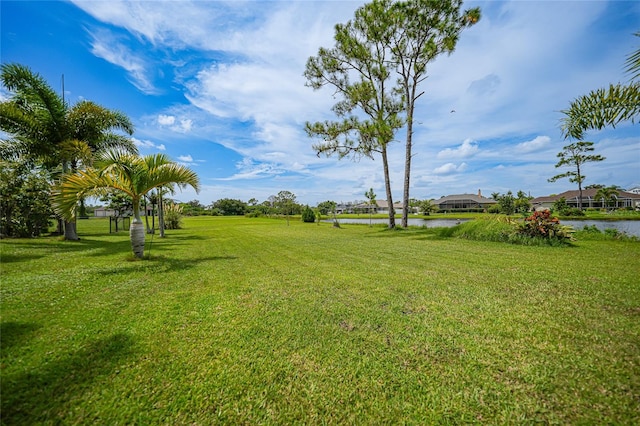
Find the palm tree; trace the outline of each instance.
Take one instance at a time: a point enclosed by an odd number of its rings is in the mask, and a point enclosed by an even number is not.
[[[55,190],[53,196],[53,207],[61,215],[69,220],[73,219],[75,212],[75,207],[80,199],[90,196],[100,196],[111,190],[116,190],[130,196],[133,201],[133,209],[134,219],[131,224],[130,235],[133,253],[137,258],[142,258],[144,254],[145,228],[140,216],[140,204],[143,197],[155,188],[175,183],[181,186],[189,185],[199,192],[199,179],[196,173],[186,167],[171,161],[166,155],[160,154],[150,155],[142,157],[118,150],[111,150],[101,155],[94,168],[90,168],[66,175]]]
[[[131,135],[133,131],[133,126],[129,119],[122,113],[108,109],[89,101],[82,101],[70,107],[47,83],[40,75],[31,71],[28,67],[17,64],[2,64],[0,77],[3,85],[11,94],[9,99],[0,103],[0,129],[9,136],[0,140],[0,157],[4,159],[21,159],[29,163],[43,165],[55,178],[91,164],[95,155],[110,149],[115,148],[137,154],[137,149],[131,139],[113,132],[121,131]],[[65,239],[78,239],[74,222],[64,222]]]
[[[576,99],[571,103],[569,109],[560,111],[566,115],[561,121],[561,130],[565,139],[570,137],[577,140],[583,139],[584,132],[590,129],[595,129],[599,130],[607,126],[615,127],[618,123],[629,120],[633,123],[640,118],[640,67],[640,48],[626,58],[625,69],[630,76],[630,84],[612,84],[608,88],[600,88]],[[636,32],[635,36],[640,37],[640,32]]]
[[[611,186],[607,187],[600,187],[596,193],[595,196],[596,199],[601,199],[603,203],[603,207],[608,208],[610,205],[613,198],[619,194],[619,192],[616,186]]]

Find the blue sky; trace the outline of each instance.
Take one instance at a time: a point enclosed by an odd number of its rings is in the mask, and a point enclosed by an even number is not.
[[[356,162],[316,156],[304,131],[304,122],[331,119],[332,91],[305,88],[304,69],[307,59],[323,47],[333,47],[334,24],[347,22],[364,2],[356,1],[34,1],[1,1],[1,62],[19,62],[39,73],[58,91],[64,74],[66,99],[73,103],[85,98],[127,114],[136,126],[135,140],[142,154],[162,152],[196,170],[203,186],[199,195],[188,188],[174,197],[182,201],[197,199],[205,205],[222,198],[263,201],[282,190],[292,191],[301,203],[313,205],[325,200],[350,201],[365,199],[364,193],[371,187],[381,200],[385,197],[380,158]],[[627,82],[623,64],[627,55],[639,48],[640,39],[631,34],[640,30],[640,1],[523,1],[466,1],[464,7],[481,6],[483,17],[477,25],[464,31],[453,55],[439,57],[430,68],[416,112],[411,197],[423,199],[461,193],[526,191],[535,197],[577,188],[566,179],[548,184],[547,179],[563,170],[555,168],[557,154],[569,141],[562,140],[558,124],[571,100],[610,83]],[[615,129],[590,132],[585,136],[607,160],[585,165],[586,184],[618,185],[628,189],[640,184],[640,127],[626,122]],[[404,165],[403,142],[390,145],[390,166],[394,200],[401,200]]]

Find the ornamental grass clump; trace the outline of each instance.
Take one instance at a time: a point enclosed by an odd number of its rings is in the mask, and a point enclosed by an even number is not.
[[[543,211],[537,211],[524,219],[523,223],[519,224],[517,230],[517,234],[537,239],[564,241],[573,241],[573,237],[574,229],[570,226],[561,225],[559,219],[552,216],[548,209]]]
[[[183,208],[181,205],[172,203],[165,205],[164,209],[164,213],[165,229],[182,229]]]

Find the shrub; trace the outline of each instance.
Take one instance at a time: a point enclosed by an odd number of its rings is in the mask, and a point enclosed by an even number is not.
[[[543,211],[536,211],[530,216],[524,219],[523,223],[519,225],[517,232],[518,234],[534,238],[552,239],[559,240],[572,240],[573,228],[561,225],[559,220],[555,217],[551,216],[551,212],[547,210]]]
[[[50,218],[53,213],[50,206],[50,186],[44,171],[34,170],[24,164],[6,162],[2,161],[0,165],[0,235],[15,237],[34,237],[39,236],[47,231],[50,225]]]
[[[495,214],[499,214],[501,209],[500,210],[500,206],[497,204],[492,204],[487,210],[488,213]]]
[[[314,223],[316,218],[314,211],[307,205],[303,209],[301,217],[303,222],[308,223]]]
[[[561,213],[564,216],[585,216],[585,212],[580,209],[576,207],[572,207],[574,208],[569,208],[569,209]]]

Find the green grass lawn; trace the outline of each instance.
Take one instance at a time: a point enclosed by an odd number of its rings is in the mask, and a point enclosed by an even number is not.
[[[108,221],[97,219],[78,221],[81,242],[61,242],[57,237],[1,241],[1,418],[3,424],[384,424],[483,423],[638,424],[640,420],[640,245],[637,241],[579,240],[570,247],[536,247],[440,238],[430,229],[387,231],[384,226],[311,224],[270,219],[201,217],[185,219],[183,230],[167,231],[167,238],[147,241],[148,260],[132,261],[127,233],[108,234]]]

